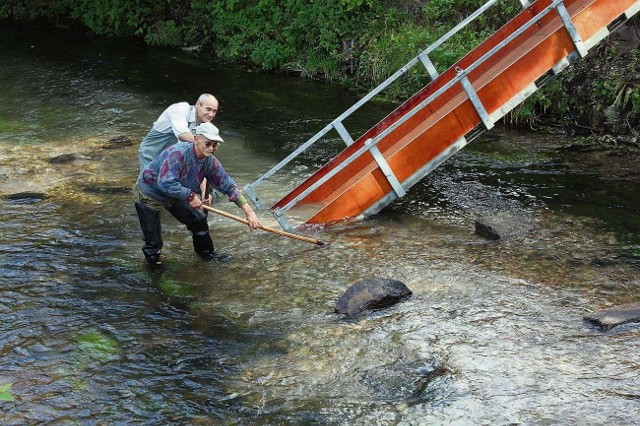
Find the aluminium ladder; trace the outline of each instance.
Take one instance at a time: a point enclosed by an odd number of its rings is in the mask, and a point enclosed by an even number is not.
[[[394,200],[405,195],[407,190],[483,132],[577,59],[586,55],[589,49],[596,45],[640,10],[640,0],[520,0],[523,10],[514,18],[440,75],[429,58],[430,53],[495,4],[498,0],[490,0],[484,5],[425,50],[258,179],[244,188],[247,195],[258,208],[267,208],[256,192],[258,186],[332,131],[336,131],[346,145],[345,149],[274,204],[270,208],[283,229],[292,231],[293,227],[287,217],[287,211],[304,210],[304,223],[326,224],[350,218],[375,214]],[[343,121],[418,63],[425,67],[432,79],[428,84],[361,136],[353,140]]]

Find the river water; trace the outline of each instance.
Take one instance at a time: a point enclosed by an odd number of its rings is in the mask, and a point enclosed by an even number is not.
[[[589,311],[640,300],[640,183],[637,157],[557,149],[572,143],[567,137],[538,131],[515,132],[497,128],[479,138],[376,217],[306,232],[331,244],[321,247],[258,231],[219,216],[209,218],[216,247],[234,256],[230,264],[204,263],[192,253],[189,233],[168,214],[164,214],[165,272],[148,272],[141,253],[141,236],[129,189],[137,174],[137,145],[159,113],[173,101],[194,101],[200,92],[214,92],[222,104],[216,123],[226,141],[218,156],[241,186],[251,182],[358,99],[339,87],[227,67],[178,51],[148,48],[131,41],[89,38],[77,30],[2,27],[0,35],[0,386],[13,384],[0,404],[1,424],[520,424],[637,424],[640,413],[638,325],[629,324],[604,333],[582,319]],[[412,298],[393,307],[351,320],[333,314],[336,299],[354,282],[371,277],[401,279],[413,292]],[[533,224],[532,232],[499,242],[488,241],[473,233],[477,216],[505,214],[521,217]],[[315,151],[263,187],[263,198],[276,198],[332,155],[335,145]],[[236,214],[240,211],[222,199],[215,206]],[[258,213],[266,225],[278,226],[266,211]],[[125,135],[134,143],[117,145],[108,141]],[[366,131],[368,115],[353,125]],[[388,105],[375,105],[369,113],[383,111]]]

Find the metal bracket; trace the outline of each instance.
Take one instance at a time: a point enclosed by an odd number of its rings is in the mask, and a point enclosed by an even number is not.
[[[492,128],[493,124],[490,119],[488,114],[471,83],[467,76],[465,71],[457,67],[456,71],[460,77],[460,81],[463,87],[481,120],[484,124],[487,130]]]
[[[281,209],[276,209],[273,211],[273,215],[275,218],[279,223],[282,229],[288,232],[294,232],[295,230],[291,225],[284,214]]]
[[[333,121],[333,126],[339,134],[347,146],[349,146],[353,144],[353,139],[341,121]]]
[[[564,3],[561,1],[556,7],[556,9],[563,22],[563,23],[577,50],[580,56],[583,57],[587,55],[587,50],[583,42],[581,37],[578,32]]]
[[[378,165],[392,187],[394,191],[400,198],[407,194],[402,185],[393,172],[391,168],[379,150],[377,146],[373,145],[369,150]]]
[[[422,51],[418,56],[420,60],[427,70],[432,80],[434,80],[440,75],[431,61],[426,52]]]
[[[258,209],[265,209],[266,207],[265,205],[257,195],[251,185],[249,185],[243,188],[243,190],[244,194],[249,197],[254,204]]]

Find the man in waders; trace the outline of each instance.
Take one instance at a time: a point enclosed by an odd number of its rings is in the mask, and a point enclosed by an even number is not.
[[[205,260],[228,260],[229,256],[215,252],[207,221],[207,216],[202,207],[203,203],[196,193],[200,191],[200,184],[205,177],[217,191],[228,196],[231,201],[244,211],[250,229],[259,229],[262,225],[243,194],[239,190],[234,180],[227,174],[219,160],[213,154],[223,141],[216,127],[208,122],[195,127],[194,142],[179,142],[169,147],[141,170],[135,187],[136,207],[145,243],[143,250],[146,259],[153,269],[161,265],[160,256],[163,243],[161,233],[160,211],[163,207],[192,232],[194,251]]]

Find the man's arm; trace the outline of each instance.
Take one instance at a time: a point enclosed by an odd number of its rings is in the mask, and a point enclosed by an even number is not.
[[[171,198],[185,200],[193,208],[202,208],[202,202],[192,190],[181,185],[180,180],[181,170],[185,167],[184,158],[181,152],[176,150],[171,152],[164,160],[160,166],[157,181],[157,189],[166,196]]]
[[[187,102],[182,102],[170,106],[165,112],[171,126],[173,132],[177,139],[187,142],[193,142],[193,136],[189,127],[189,119],[191,111],[191,107]]]
[[[184,132],[186,133],[181,133],[178,137],[179,140],[185,142],[194,142],[194,137],[192,133],[190,132]]]
[[[226,172],[220,163],[218,159],[212,156],[207,164],[208,170],[206,177],[215,189],[228,196],[230,201],[235,203],[245,213],[250,229],[257,229],[263,227],[256,214],[251,207],[247,199],[237,187],[235,182]]]
[[[252,230],[261,228],[263,226],[262,225],[258,218],[256,214],[251,207],[248,202],[244,204],[243,204],[241,208],[244,212],[246,216],[247,222],[248,220],[248,225]]]

